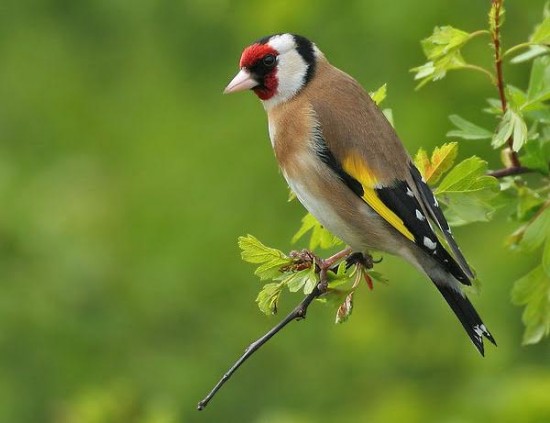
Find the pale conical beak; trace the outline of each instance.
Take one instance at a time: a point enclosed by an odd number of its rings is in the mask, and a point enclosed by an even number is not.
[[[255,87],[259,85],[259,84],[250,73],[249,71],[243,68],[239,72],[232,80],[227,86],[224,91],[224,94],[227,94],[247,90]]]

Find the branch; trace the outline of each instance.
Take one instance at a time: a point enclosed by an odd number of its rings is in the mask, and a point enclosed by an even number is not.
[[[502,58],[500,40],[500,16],[503,0],[492,0],[494,7],[494,31],[492,31],[492,37],[495,53],[495,57],[496,83],[501,103],[501,107],[503,116],[507,109],[507,102],[505,94],[504,81],[502,66]],[[513,139],[510,137],[507,142],[511,152],[510,157],[512,168],[522,167],[517,154],[513,149]]]
[[[289,323],[294,320],[305,319],[308,308],[312,301],[325,293],[328,285],[327,271],[337,263],[346,258],[351,254],[352,250],[349,247],[324,260],[316,257],[309,253],[307,260],[313,258],[311,265],[315,264],[317,267],[316,271],[320,277],[320,281],[310,294],[309,294],[279,323],[264,335],[252,343],[241,356],[223,376],[205,398],[199,402],[197,408],[199,411],[204,409],[216,394],[231,377],[241,365],[269,340],[280,331]]]
[[[496,178],[501,178],[503,177],[516,175],[534,172],[534,170],[527,168],[523,166],[513,166],[511,167],[503,168],[498,170],[490,171],[487,174]]]

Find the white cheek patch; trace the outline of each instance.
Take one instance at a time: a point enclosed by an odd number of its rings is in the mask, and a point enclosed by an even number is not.
[[[277,89],[275,95],[269,99],[264,101],[264,107],[267,109],[291,98],[303,87],[309,64],[308,65],[296,49],[296,44],[291,34],[283,34],[274,37],[269,41],[269,45],[279,52],[276,77],[278,82]]]

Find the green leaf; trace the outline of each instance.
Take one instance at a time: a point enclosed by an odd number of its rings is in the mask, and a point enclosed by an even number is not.
[[[545,200],[542,196],[532,189],[526,186],[516,186],[517,198],[515,201],[516,205],[516,216],[514,216],[518,221],[523,222],[531,221],[535,216],[536,213],[540,211],[545,201]]]
[[[388,108],[384,109],[383,108],[382,112],[392,127],[395,127],[394,122],[393,114],[392,109]]]
[[[442,58],[450,53],[459,49],[470,39],[470,34],[464,31],[455,28],[451,26],[445,26],[441,27],[435,27],[431,36],[421,41],[421,45],[425,55],[431,62]]]
[[[370,95],[372,100],[377,104],[375,105],[380,105],[385,98],[386,98],[387,92],[387,84],[383,84],[382,86],[375,91],[368,94]]]
[[[342,303],[337,309],[335,323],[340,324],[346,322],[350,316],[353,310],[353,292],[349,293],[345,299]]]
[[[486,195],[481,194],[477,192],[466,194],[451,193],[445,194],[441,200],[446,206],[445,215],[450,226],[456,227],[476,222],[487,222],[491,220],[496,210],[489,200]]]
[[[282,292],[283,284],[281,283],[267,283],[262,289],[259,293],[256,299],[259,308],[264,314],[269,315],[273,315],[277,313],[278,307],[278,303]]]
[[[494,115],[502,115],[502,109],[501,100],[499,99],[493,98],[489,98],[488,97],[487,102],[489,105],[489,107],[482,110],[485,112]]]
[[[530,169],[536,170],[546,175],[550,174],[550,139],[541,139],[539,140],[530,140],[524,145],[523,154],[520,158],[522,165]]]
[[[528,128],[520,113],[509,107],[506,111],[492,140],[492,144],[494,148],[500,148],[513,136],[513,150],[518,152],[527,140],[528,134]]]
[[[302,225],[292,239],[291,242],[295,243],[311,230],[311,235],[309,243],[309,249],[313,250],[319,247],[323,249],[327,249],[337,245],[343,244],[342,242],[325,229],[317,220],[314,216],[308,213],[302,219]]]
[[[545,45],[550,44],[550,17],[546,16],[541,24],[538,25],[535,30],[530,39],[530,43]]]
[[[452,193],[465,193],[474,191],[489,190],[494,191],[498,189],[498,182],[496,178],[486,175],[487,167],[487,162],[476,156],[472,156],[455,166],[445,177],[435,191],[437,195]]]
[[[282,283],[287,286],[290,292],[297,292],[303,288],[305,282],[309,275],[310,269],[308,268],[300,271],[294,272],[287,275],[282,279]]]
[[[274,278],[281,275],[281,268],[290,265],[293,260],[279,250],[265,246],[256,238],[251,235],[247,235],[246,237],[239,237],[238,242],[239,246],[241,249],[241,256],[244,261],[255,264],[260,264],[254,273],[262,280]]]
[[[418,90],[429,82],[434,82],[445,77],[448,71],[464,68],[467,65],[459,51],[455,51],[434,61],[430,61],[418,67],[412,68],[410,72],[417,72],[413,79],[421,81],[416,87]]]
[[[529,47],[529,49],[510,60],[510,63],[517,64],[525,62],[533,59],[542,55],[550,54],[550,49],[546,46],[538,45],[534,45]]]
[[[296,272],[294,272],[285,277],[282,281],[283,284],[286,285],[290,292],[297,292],[302,289],[306,295],[312,292],[319,280],[319,277],[316,271],[316,267],[314,265],[310,268],[306,269]]]
[[[542,259],[542,265],[543,269],[547,276],[548,277],[550,278],[550,236],[547,238],[543,252]]]
[[[526,228],[519,244],[522,249],[527,252],[532,252],[542,245],[546,238],[550,236],[550,207],[545,207]]]
[[[512,300],[515,305],[526,305],[522,318],[526,328],[523,339],[523,344],[533,344],[539,342],[542,338],[550,333],[550,276],[546,274],[541,264],[519,280],[515,282],[512,292]]]
[[[473,156],[463,161],[453,168],[445,177],[435,191],[436,195],[441,202],[447,206],[446,215],[450,225],[456,226],[478,221],[487,221],[491,219],[495,211],[495,207],[491,204],[491,200],[497,195],[499,186],[497,179],[486,175],[487,167],[488,163],[475,156]]]
[[[533,63],[527,92],[527,101],[524,107],[525,108],[531,105],[543,102],[550,99],[550,57],[548,56],[538,57]]]
[[[415,164],[428,184],[432,185],[438,182],[442,175],[451,168],[458,153],[458,144],[454,142],[444,144],[440,147],[436,147],[432,153],[432,154],[430,159],[424,149],[419,149],[414,159]]]
[[[451,130],[445,135],[448,137],[456,137],[464,139],[472,140],[491,139],[493,135],[491,131],[474,124],[461,117],[457,115],[452,115],[448,118],[458,129]]]
[[[509,105],[512,109],[516,110],[520,110],[524,106],[527,101],[527,93],[516,87],[512,85],[507,85],[505,90],[506,92],[506,98],[508,99]]]

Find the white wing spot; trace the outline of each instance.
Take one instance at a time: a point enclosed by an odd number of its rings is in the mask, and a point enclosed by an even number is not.
[[[426,219],[425,217],[420,210],[416,209],[416,215],[417,219],[421,221],[425,221]]]
[[[452,232],[450,228],[447,228],[446,231],[450,234],[452,234]]]
[[[437,244],[429,238],[425,236],[423,239],[423,245],[432,250],[433,250],[436,248]]]
[[[406,194],[410,197],[414,197],[414,194],[412,190],[408,187],[406,189]]]
[[[434,196],[434,205],[435,207],[439,207],[439,205],[437,200]]]

